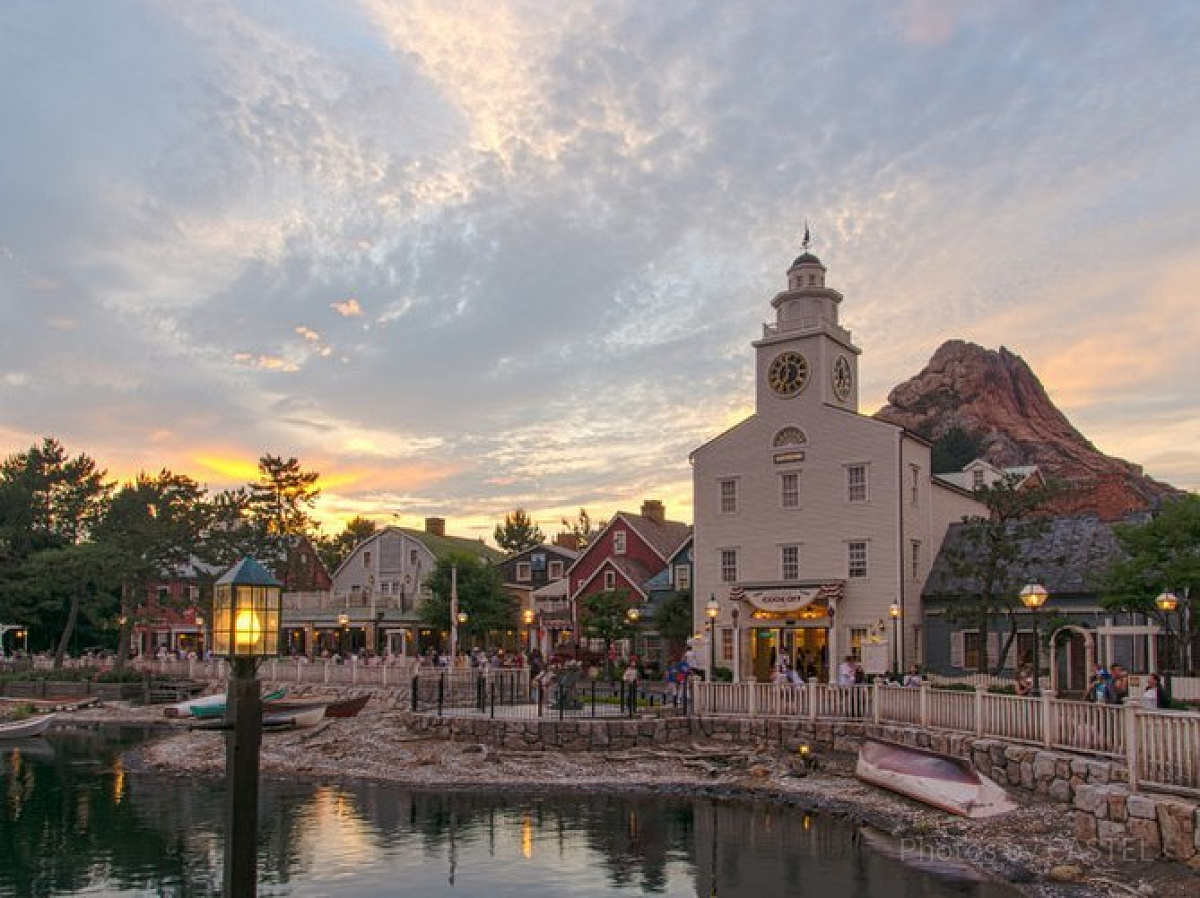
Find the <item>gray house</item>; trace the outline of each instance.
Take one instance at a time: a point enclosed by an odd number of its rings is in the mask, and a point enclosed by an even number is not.
[[[1142,615],[1118,613],[1102,608],[1096,583],[1120,550],[1110,524],[1089,515],[1052,518],[1045,530],[1024,542],[1019,561],[1008,570],[1005,587],[1016,609],[1017,637],[1005,659],[1004,673],[1012,675],[1019,666],[1032,663],[1034,651],[1034,617],[1018,600],[1019,591],[1026,583],[1037,582],[1045,587],[1050,596],[1037,615],[1037,627],[1042,639],[1039,657],[1043,675],[1048,674],[1052,659],[1045,642],[1051,632],[1060,631],[1054,656],[1055,678],[1063,691],[1081,690],[1085,687],[1089,661],[1120,662],[1133,670],[1145,670],[1155,654],[1147,636],[1156,629]],[[951,525],[922,591],[922,651],[927,671],[951,675],[973,673],[979,668],[980,631],[954,612],[968,606],[981,590],[977,578],[963,574],[956,560],[970,554],[969,524],[961,522]],[[988,667],[992,671],[1012,625],[1009,615],[991,618],[987,638]]]

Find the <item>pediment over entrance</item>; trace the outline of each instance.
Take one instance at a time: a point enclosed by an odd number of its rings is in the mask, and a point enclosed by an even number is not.
[[[775,613],[786,613],[807,610],[827,609],[844,595],[844,582],[808,584],[791,583],[778,585],[736,586],[730,589],[730,601],[745,602],[757,610]]]

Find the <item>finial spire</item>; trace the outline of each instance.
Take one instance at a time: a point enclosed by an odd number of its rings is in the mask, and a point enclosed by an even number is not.
[[[806,254],[809,250],[811,239],[811,235],[808,221],[806,217],[802,245],[802,249]]]

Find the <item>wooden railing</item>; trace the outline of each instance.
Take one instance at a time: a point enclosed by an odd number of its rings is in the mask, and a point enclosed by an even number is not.
[[[918,688],[879,684],[845,687],[813,683],[798,685],[698,683],[694,683],[693,710],[700,715],[774,717],[837,720],[868,720],[878,724],[904,725],[965,733],[1125,761],[1131,786],[1200,796],[1200,713],[1148,710],[1131,698],[1122,706],[1060,700],[1047,690],[1035,698],[989,692],[979,685],[974,691],[935,688],[925,684]]]

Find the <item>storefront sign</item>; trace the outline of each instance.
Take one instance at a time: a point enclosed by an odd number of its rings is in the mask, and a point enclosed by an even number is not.
[[[778,452],[774,454],[773,459],[775,464],[784,464],[801,462],[805,461],[805,452],[802,450],[793,450],[795,451]]]
[[[821,595],[821,586],[807,587],[764,589],[746,588],[743,597],[754,607],[763,611],[778,612],[798,611],[811,605]]]

